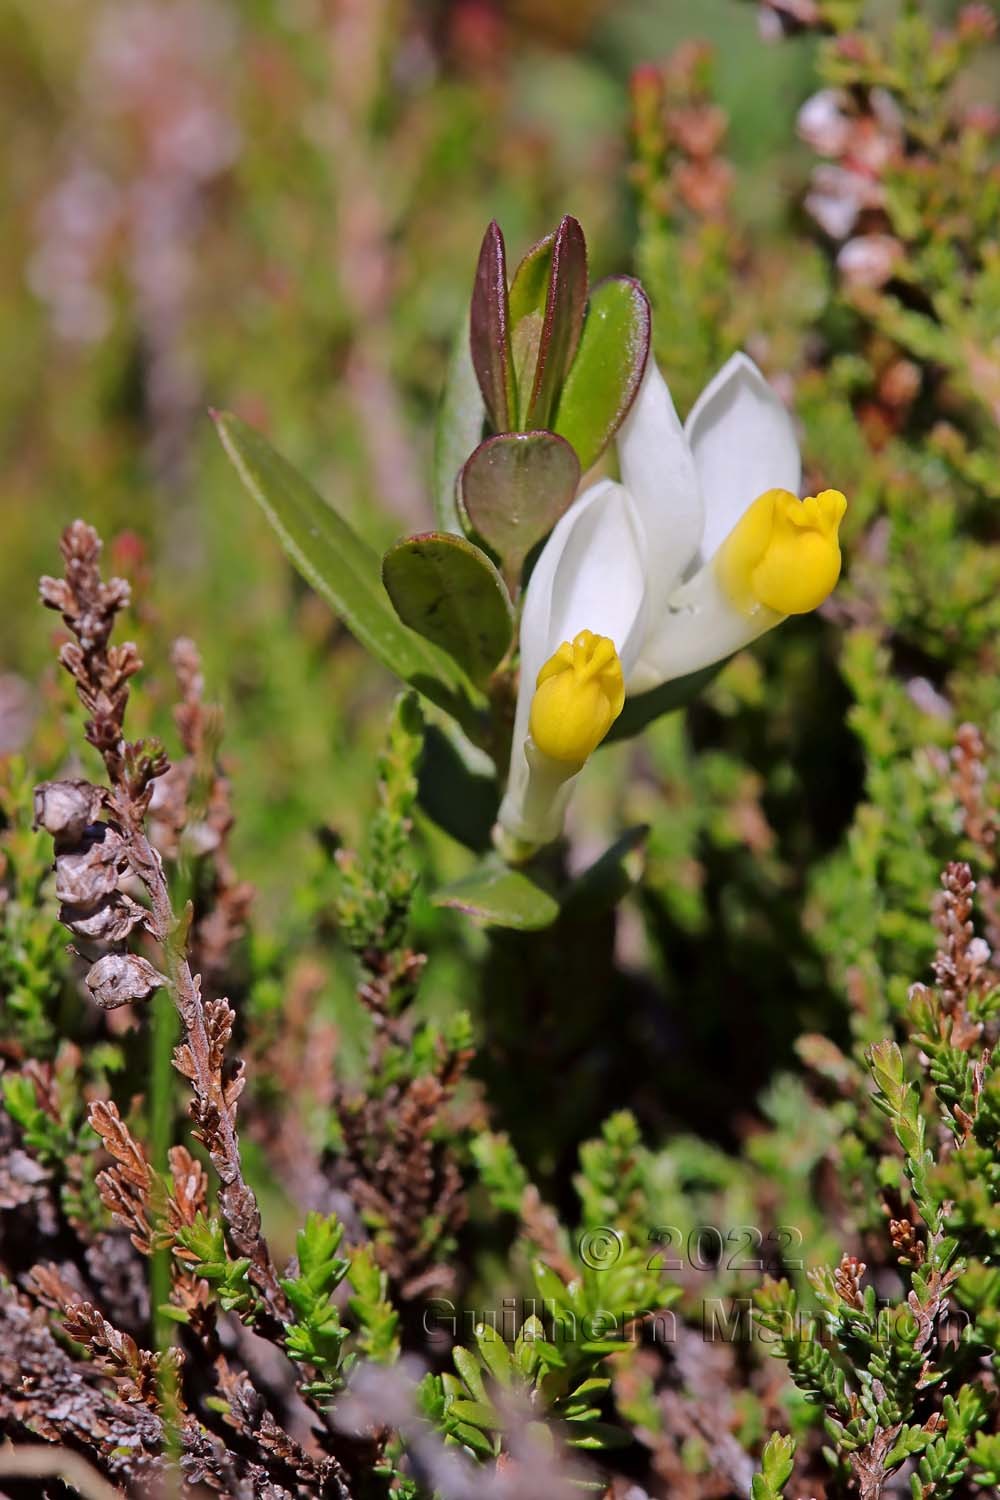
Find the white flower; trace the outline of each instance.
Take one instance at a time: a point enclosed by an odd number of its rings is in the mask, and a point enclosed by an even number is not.
[[[781,401],[746,354],[735,354],[704,389],[682,429],[666,384],[652,358],[617,442],[622,484],[604,480],[589,488],[556,525],[539,558],[526,591],[520,633],[521,671],[509,780],[499,819],[508,847],[530,849],[558,837],[574,778],[621,711],[625,695],[649,690],[727,657],[793,613],[807,612],[825,600],[840,575],[838,528],[846,503],[838,491],[798,500],[801,466],[793,424]]]

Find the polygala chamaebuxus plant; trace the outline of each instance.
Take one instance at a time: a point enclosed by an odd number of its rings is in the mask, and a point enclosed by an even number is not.
[[[651,315],[644,291],[631,277],[616,277],[589,287],[585,238],[577,220],[567,216],[508,273],[504,239],[495,221],[485,234],[474,279],[468,324],[455,347],[438,425],[434,481],[438,530],[402,538],[380,560],[265,441],[230,415],[217,419],[226,449],[298,566],[373,654],[450,716],[453,728],[428,738],[422,801],[432,816],[485,857],[474,872],[437,898],[499,926],[542,927],[554,920],[567,893],[533,858],[560,837],[573,782],[608,733],[628,734],[695,695],[718,664],[787,617],[817,608],[837,583],[841,562],[837,531],[847,503],[837,490],[799,499],[801,464],[792,420],[776,393],[746,354],[735,354],[703,391],[682,428],[666,382],[650,355]],[[602,476],[580,487],[614,438],[621,482]],[[491,808],[488,820],[467,815],[472,805]]]

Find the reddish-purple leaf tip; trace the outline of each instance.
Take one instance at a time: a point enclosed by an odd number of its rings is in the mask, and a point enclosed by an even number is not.
[[[472,361],[491,423],[497,431],[508,431],[514,423],[515,393],[509,326],[509,307],[504,238],[495,218],[485,232],[476,269],[470,312],[470,349]]]

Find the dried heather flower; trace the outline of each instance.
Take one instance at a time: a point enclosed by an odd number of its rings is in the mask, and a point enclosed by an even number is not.
[[[137,955],[113,953],[104,956],[92,966],[86,977],[86,985],[95,1001],[104,1009],[114,1009],[131,1002],[146,999],[158,989],[168,984],[168,979],[143,958]]]

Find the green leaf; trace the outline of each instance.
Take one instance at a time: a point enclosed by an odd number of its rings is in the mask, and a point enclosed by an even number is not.
[[[383,583],[402,622],[451,656],[474,682],[484,682],[508,650],[513,636],[512,606],[502,579],[487,555],[466,539],[446,533],[430,532],[404,538],[386,552],[382,567]]]
[[[791,1476],[794,1465],[795,1441],[789,1436],[774,1433],[769,1438],[764,1448],[761,1458],[762,1465],[761,1472],[752,1478],[752,1500],[780,1500],[784,1486]]]
[[[542,1259],[535,1259],[531,1266],[532,1276],[539,1294],[543,1301],[550,1301],[560,1308],[571,1308],[572,1304],[568,1288],[558,1275]]]
[[[179,1229],[176,1236],[178,1246],[189,1252],[185,1260],[195,1256],[194,1271],[216,1289],[222,1306],[227,1310],[233,1310],[242,1315],[252,1312],[256,1296],[246,1277],[251,1262],[245,1257],[229,1261],[221,1221],[199,1212],[192,1223]]]
[[[348,1279],[356,1294],[348,1300],[348,1307],[358,1324],[358,1348],[363,1355],[377,1363],[392,1364],[398,1359],[400,1351],[398,1335],[399,1316],[387,1297],[387,1274],[377,1264],[370,1248],[366,1246],[352,1250]]]
[[[470,1146],[471,1154],[481,1178],[489,1193],[494,1208],[501,1212],[520,1215],[524,1194],[530,1181],[507,1135],[503,1133],[484,1132],[472,1139]],[[532,1319],[528,1318],[522,1328],[522,1335]],[[533,1327],[525,1337],[531,1337],[534,1331]]]
[[[652,720],[685,706],[696,698],[721,670],[726,661],[720,661],[701,670],[670,681],[650,691],[626,698],[624,709],[606,738],[606,743],[631,737],[640,732]]]
[[[563,385],[579,345],[587,301],[588,282],[586,245],[582,229],[576,219],[566,215],[560,224],[553,240],[549,281],[533,380],[529,395],[522,391],[520,398],[520,424],[527,429],[548,428]]]
[[[337,1255],[344,1233],[344,1227],[335,1214],[323,1215],[316,1211],[309,1211],[303,1228],[297,1233],[296,1242],[299,1274],[295,1281],[308,1284],[310,1295],[331,1293],[343,1278],[351,1265],[348,1259]]]
[[[566,889],[562,899],[563,912],[577,920],[609,911],[636,884],[637,874],[632,868],[635,861],[629,858],[643,845],[649,832],[648,825],[639,825],[626,831]]]
[[[492,1440],[484,1435],[480,1429],[470,1424],[458,1421],[453,1428],[453,1435],[462,1443],[485,1456],[492,1456],[494,1451],[494,1445]]]
[[[339,1383],[346,1372],[342,1349],[349,1332],[341,1323],[339,1310],[331,1299],[350,1267],[350,1261],[337,1255],[343,1236],[343,1227],[335,1215],[324,1216],[314,1211],[309,1213],[296,1239],[298,1275],[280,1278],[280,1285],[296,1315],[295,1321],[285,1327],[285,1346],[292,1358],[315,1366],[325,1378]]]
[[[487,858],[469,875],[435,893],[433,902],[436,906],[456,909],[478,918],[488,925],[520,931],[537,931],[550,926],[559,915],[559,904],[550,892],[537,883],[524,871],[510,868],[497,858]]]
[[[633,1440],[630,1433],[621,1428],[602,1422],[593,1422],[578,1436],[571,1427],[566,1436],[568,1446],[589,1451],[601,1451],[610,1449],[627,1447]]]
[[[552,232],[529,250],[515,272],[509,294],[509,314],[512,348],[519,407],[518,426],[523,425],[522,417],[533,387],[542,336],[555,237]]]
[[[638,282],[624,277],[608,279],[595,287],[590,299],[577,354],[565,383],[554,423],[554,430],[574,447],[584,472],[593,465],[626,416],[638,389],[649,352],[651,316],[648,300]]]
[[[498,1425],[499,1418],[496,1409],[491,1405],[472,1400],[458,1399],[451,1404],[448,1414],[461,1421],[472,1424],[484,1430],[491,1430]]]
[[[489,758],[469,744],[457,729],[451,734],[434,724],[427,724],[424,737],[424,752],[419,771],[419,805],[436,825],[475,853],[487,853],[491,848],[491,832],[499,811],[500,791]]]
[[[469,456],[482,440],[486,412],[472,360],[469,339],[469,324],[466,318],[458,332],[450,359],[436,425],[432,470],[432,486],[435,515],[439,529],[462,536],[463,530],[458,508],[457,490],[460,472]]]
[[[189,1309],[166,1303],[160,1303],[156,1309],[159,1315],[171,1321],[184,1325],[190,1324],[191,1315]]]
[[[534,547],[544,539],[573,501],[580,478],[580,467],[575,452],[566,441],[549,432],[508,433],[487,439],[474,451],[463,469],[460,484],[461,504],[472,528],[501,560],[503,573],[512,593],[518,585],[525,560]]]
[[[511,283],[509,295],[509,318],[512,331],[516,333],[518,325],[527,317],[537,316],[540,325],[544,315],[551,272],[554,245],[556,236],[554,231],[543,238],[530,248],[518,265]]]
[[[506,1345],[497,1330],[491,1324],[482,1324],[476,1328],[475,1335],[482,1359],[495,1379],[503,1386],[510,1387],[513,1377],[513,1363]]]
[[[604,1396],[611,1387],[611,1379],[604,1377],[591,1377],[585,1380],[572,1391],[571,1396],[574,1401],[583,1397]]]
[[[463,1346],[459,1345],[452,1350],[452,1355],[455,1366],[465,1385],[477,1401],[488,1404],[489,1399],[485,1386],[482,1369],[479,1362],[473,1354]]]
[[[454,663],[445,654],[399,622],[381,586],[379,562],[377,556],[263,436],[231,414],[223,413],[215,417],[221,440],[244,485],[271,522],[292,562],[344,621],[359,642],[392,671],[469,727],[476,724],[477,694]]]

